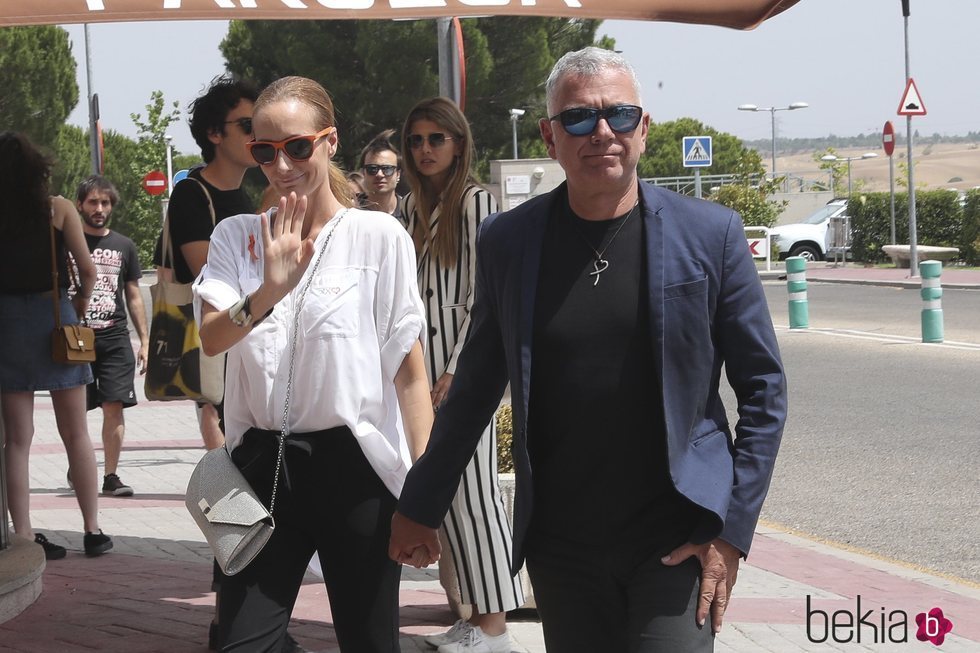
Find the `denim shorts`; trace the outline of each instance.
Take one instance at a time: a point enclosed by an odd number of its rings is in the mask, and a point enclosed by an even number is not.
[[[93,378],[89,364],[63,364],[52,361],[51,334],[54,328],[54,319],[51,292],[16,295],[0,295],[0,392],[26,392],[67,389],[91,383]],[[78,324],[78,318],[66,295],[62,293],[60,299],[62,325]]]

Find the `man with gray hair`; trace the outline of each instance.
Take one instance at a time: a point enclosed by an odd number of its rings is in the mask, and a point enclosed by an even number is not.
[[[767,305],[738,215],[724,207],[683,196],[640,182],[635,167],[645,148],[650,116],[641,108],[640,89],[630,64],[616,53],[588,47],[560,58],[546,83],[548,116],[539,123],[550,156],[561,163],[567,183],[512,210],[488,218],[481,227],[477,258],[477,290],[470,331],[449,396],[438,413],[427,450],[408,475],[392,525],[391,557],[406,563],[425,564],[438,558],[437,529],[485,423],[491,417],[509,380],[513,400],[513,453],[516,475],[513,572],[526,560],[549,651],[667,653],[710,651],[721,625],[740,559],[748,553],[771,475],[786,415],[785,378]],[[738,420],[732,430],[718,391],[722,367],[737,399]]]

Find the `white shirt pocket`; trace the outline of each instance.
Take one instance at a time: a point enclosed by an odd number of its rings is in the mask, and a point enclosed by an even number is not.
[[[360,274],[358,270],[327,270],[318,274],[310,288],[303,309],[302,323],[305,335],[310,338],[347,338],[356,337],[359,332],[359,320],[360,302],[358,282]]]

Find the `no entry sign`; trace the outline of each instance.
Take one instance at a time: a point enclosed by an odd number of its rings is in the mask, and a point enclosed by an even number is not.
[[[159,195],[166,191],[167,185],[166,177],[163,172],[155,170],[145,175],[141,183],[144,190],[152,196]]]
[[[893,155],[895,144],[895,137],[893,125],[890,121],[886,121],[883,128],[882,138],[883,148],[887,156],[891,157]]]

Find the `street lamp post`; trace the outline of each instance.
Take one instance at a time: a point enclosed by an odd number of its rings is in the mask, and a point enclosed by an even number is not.
[[[859,156],[849,157],[840,157],[830,154],[822,156],[821,161],[834,162],[838,161],[847,163],[848,187],[848,199],[850,198],[852,191],[851,162],[853,161],[873,158],[877,158],[877,154],[872,152],[868,152]]]
[[[512,108],[509,112],[512,125],[513,151],[513,159],[516,160],[519,158],[518,153],[517,126],[517,122],[526,112],[525,110]]]
[[[809,106],[807,102],[795,102],[785,107],[759,107],[753,104],[745,104],[738,106],[738,110],[745,111],[760,112],[767,111],[771,113],[771,129],[772,137],[771,152],[772,160],[771,173],[774,180],[776,176],[776,124],[775,115],[777,111],[788,111],[806,108]]]

